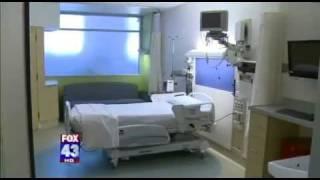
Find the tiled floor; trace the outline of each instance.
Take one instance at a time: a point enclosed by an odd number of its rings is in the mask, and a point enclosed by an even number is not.
[[[224,177],[244,177],[244,168],[231,160],[220,154],[212,149],[209,149],[205,158],[201,159],[198,155],[187,152],[174,152],[151,155],[147,155],[130,159],[129,161],[124,160],[120,161],[119,165],[116,169],[112,169],[105,156],[101,150],[93,151],[87,151],[81,150],[80,155],[80,164],[63,164],[59,162],[59,138],[61,133],[63,133],[63,126],[34,132],[35,155],[36,171],[37,177],[143,177]]]

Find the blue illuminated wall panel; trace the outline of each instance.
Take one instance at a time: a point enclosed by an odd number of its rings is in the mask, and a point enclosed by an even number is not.
[[[52,34],[48,35],[45,39],[46,46],[45,51],[45,68],[46,76],[86,76],[109,75],[135,75],[139,74],[139,32],[133,32],[128,33],[118,32],[111,32],[107,33],[103,32],[85,31],[86,32],[78,31],[58,31],[59,35],[55,38]]]
[[[60,15],[60,27],[69,29],[45,32],[44,36],[45,52],[45,76],[94,76],[117,75],[139,75],[139,59],[140,37],[140,19],[136,17],[96,16],[88,15]]]
[[[234,67],[227,61],[221,58],[212,58],[207,60],[206,58],[200,58],[196,59],[196,77],[195,81],[197,85],[200,85],[218,89],[227,91],[232,92],[234,92]]]

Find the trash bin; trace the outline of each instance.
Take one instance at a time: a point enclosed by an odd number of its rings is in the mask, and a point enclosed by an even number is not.
[[[283,140],[281,150],[281,159],[284,159],[298,156],[309,155],[311,150],[311,138],[307,137],[298,137],[296,138],[287,138]]]

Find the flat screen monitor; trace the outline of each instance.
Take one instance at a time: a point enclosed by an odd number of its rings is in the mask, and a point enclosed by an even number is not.
[[[288,53],[289,71],[289,75],[292,76],[300,77],[317,79],[318,78],[318,74],[320,55],[320,40],[309,40],[305,41],[288,41]]]
[[[226,11],[208,11],[204,12],[201,12],[200,30],[203,31],[227,31],[228,29],[228,12]]]

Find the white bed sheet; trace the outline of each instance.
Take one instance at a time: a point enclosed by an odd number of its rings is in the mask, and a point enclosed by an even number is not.
[[[119,142],[118,121],[116,117],[114,117],[111,113],[106,110],[105,105],[101,104],[80,104],[75,106],[71,111],[71,122],[70,122],[73,127],[77,132],[81,133],[81,138],[84,145],[89,148],[97,148],[99,147],[110,148],[119,147]]]
[[[84,139],[86,139],[90,142],[85,144],[88,147],[98,147],[101,143],[101,147],[110,148],[115,147],[119,142],[114,140],[119,139],[118,136],[113,135],[118,132],[118,128],[123,126],[134,125],[159,125],[164,127],[170,132],[175,132],[179,129],[178,121],[175,117],[174,113],[172,109],[173,104],[166,102],[147,102],[145,103],[119,104],[112,104],[108,105],[100,104],[88,104],[76,105],[71,109],[70,113],[70,124],[74,130],[80,133],[86,131]],[[108,143],[102,138],[108,134],[110,134],[110,139]],[[201,111],[209,112],[209,109],[205,108],[201,108]],[[111,131],[115,129],[115,132]],[[189,105],[189,103],[185,103]]]
[[[149,124],[160,125],[164,126],[169,129],[175,129],[177,126],[174,114],[172,110],[172,105],[166,102],[147,102],[145,103],[122,104],[106,105],[106,110],[112,114],[117,117],[119,126],[122,126],[138,124]]]
[[[177,97],[173,99],[175,103],[162,101],[156,102],[135,103],[127,104],[119,104],[99,105],[105,109],[105,111],[109,113],[113,116],[117,118],[118,124],[119,127],[123,126],[139,124],[147,124],[160,125],[165,127],[168,129],[177,129],[178,124],[172,109],[173,104],[179,104],[190,105],[192,104],[199,105],[201,101],[195,99],[190,97],[187,99],[181,97]],[[81,132],[81,127],[80,123],[81,115],[78,111],[71,110],[71,124],[75,130],[80,130]],[[202,112],[211,112],[211,106],[204,105],[200,107]]]
[[[177,129],[177,122],[175,118],[174,112],[172,110],[173,105],[167,102],[145,102],[147,103],[142,103],[120,104],[116,104],[104,105],[105,110],[112,115],[117,118],[119,127],[123,126],[139,124],[147,124],[160,125],[165,127],[168,129]],[[81,116],[78,111],[71,111],[71,117],[73,117],[71,123],[73,128],[81,130],[81,126],[79,120]],[[208,112],[210,111],[210,108],[204,106],[203,109],[201,106],[201,111]]]
[[[123,126],[139,124],[147,124],[160,125],[165,127],[168,129],[177,129],[177,123],[174,114],[172,110],[172,105],[166,102],[147,102],[145,103],[119,104],[103,105],[105,111],[111,114],[117,119],[119,127]],[[79,131],[83,130],[82,129],[80,120],[85,120],[80,116],[82,116],[79,111],[75,111],[72,107],[71,114],[71,124],[74,130]]]

